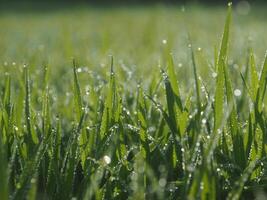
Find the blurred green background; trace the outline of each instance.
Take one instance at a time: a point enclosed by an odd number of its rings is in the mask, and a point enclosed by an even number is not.
[[[17,7],[4,10],[0,13],[0,61],[10,63],[15,62],[19,64],[26,62],[38,66],[45,62],[57,67],[69,64],[72,57],[89,66],[105,66],[108,54],[113,54],[117,61],[121,61],[130,66],[134,65],[140,66],[143,70],[157,64],[166,48],[173,53],[178,63],[186,62],[188,54],[186,49],[188,32],[191,34],[194,47],[202,49],[201,55],[208,60],[213,59],[214,46],[218,44],[223,28],[223,22],[227,5],[211,7],[203,4],[195,5],[191,4],[185,5],[168,6],[164,5],[144,6],[100,7],[77,4],[78,5],[53,10],[45,9],[21,9]],[[253,47],[258,55],[263,56],[267,42],[266,35],[266,20],[267,16],[266,7],[242,2],[234,5],[234,10],[230,54],[233,60],[240,55],[244,55],[249,47]],[[162,41],[166,39],[166,44]]]
[[[190,58],[188,47],[188,34],[191,35],[193,48],[196,52],[196,57],[200,75],[208,81],[212,78],[214,53],[214,49],[218,48],[223,28],[226,11],[227,3],[214,6],[206,4],[189,4],[173,5],[159,4],[147,6],[140,5],[108,6],[94,6],[81,3],[70,6],[58,4],[54,7],[46,4],[43,8],[33,4],[25,4],[25,8],[16,6],[12,7],[6,5],[7,9],[1,8],[0,19],[0,59],[1,71],[15,71],[22,70],[23,64],[28,64],[32,71],[33,87],[40,87],[38,80],[42,73],[43,65],[49,65],[51,69],[51,80],[58,95],[67,93],[71,87],[72,68],[72,59],[76,58],[82,70],[81,77],[82,81],[88,82],[88,74],[94,79],[96,74],[105,78],[110,66],[109,55],[113,55],[116,69],[128,75],[122,75],[127,82],[126,86],[130,90],[138,80],[151,81],[152,77],[151,72],[159,73],[159,66],[166,67],[164,57],[172,51],[175,63],[179,70],[178,78],[183,80],[182,84],[189,87],[193,81]],[[242,68],[247,62],[247,52],[251,47],[255,50],[257,66],[262,62],[267,44],[266,34],[267,30],[267,16],[266,7],[260,4],[251,4],[245,0],[234,4],[229,57],[229,61],[233,66]],[[181,87],[185,92],[189,88]],[[1,73],[0,78],[4,78],[4,73]],[[82,84],[85,89],[87,84]]]

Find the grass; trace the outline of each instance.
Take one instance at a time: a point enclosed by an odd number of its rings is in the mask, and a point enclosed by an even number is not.
[[[248,16],[240,16],[229,4],[227,14],[223,8],[213,8],[190,7],[185,12],[177,8],[158,7],[146,8],[95,9],[83,8],[47,13],[3,13],[0,18],[0,25],[7,28],[0,30],[0,59],[1,64],[0,85],[0,199],[183,199],[240,199],[263,198],[266,191],[266,101],[265,96],[267,72],[267,58],[261,56],[267,41],[263,37],[266,32],[260,7],[257,14],[253,9]],[[253,40],[247,43],[250,33]],[[227,16],[223,27],[223,15]],[[222,38],[217,37],[222,30]]]

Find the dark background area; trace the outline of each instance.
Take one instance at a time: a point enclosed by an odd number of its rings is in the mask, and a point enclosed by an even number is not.
[[[207,6],[226,6],[230,1],[235,5],[241,2],[249,3],[251,6],[255,5],[264,6],[264,8],[267,4],[267,0],[0,0],[0,15],[10,11],[18,12],[33,11],[39,12],[40,11],[49,11],[67,9],[71,9],[75,7],[79,7],[90,6],[102,8],[109,8],[111,7],[116,8],[122,6],[122,7],[127,6],[125,7],[134,6],[143,6],[164,5],[168,6],[183,5],[181,6],[192,4]]]
[[[101,4],[111,4],[115,3],[120,4],[153,4],[157,3],[168,4],[179,4],[194,3],[198,3],[203,4],[201,3],[216,4],[225,4],[229,2],[230,1],[224,0],[44,0],[0,0],[2,6],[5,4],[23,4],[28,3],[35,4],[56,3],[67,3],[75,4],[80,3]],[[249,3],[266,2],[266,0],[248,0]],[[230,2],[236,3],[244,0],[233,0]]]

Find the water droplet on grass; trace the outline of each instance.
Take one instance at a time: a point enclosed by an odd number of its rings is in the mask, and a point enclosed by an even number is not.
[[[14,126],[15,131],[18,131],[18,127],[16,126]]]
[[[30,182],[33,184],[36,183],[36,179],[34,178],[32,178]]]
[[[204,184],[205,183],[201,182],[200,187],[201,191],[202,190],[204,189]]]
[[[103,158],[104,164],[106,164],[107,165],[111,163],[111,158],[107,155],[106,154]]]
[[[234,90],[234,94],[237,98],[238,97],[242,94],[241,90],[237,89]]]
[[[206,124],[207,121],[204,117],[202,120],[202,124]]]
[[[162,42],[163,44],[167,44],[167,40],[165,39],[163,39]]]
[[[212,75],[213,78],[216,78],[217,77],[217,73],[215,72],[213,72]]]
[[[161,187],[165,187],[166,183],[167,183],[165,178],[160,178],[159,183],[160,188]]]

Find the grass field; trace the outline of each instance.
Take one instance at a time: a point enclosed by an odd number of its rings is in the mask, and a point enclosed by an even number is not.
[[[111,8],[89,7],[84,6],[51,10],[3,10],[0,14],[0,189],[0,199],[162,199],[266,199],[267,187],[267,140],[266,101],[265,94],[267,75],[267,59],[265,55],[267,44],[266,7],[252,6],[248,14],[235,7],[203,7],[194,5],[183,7],[179,6],[127,7]]]

